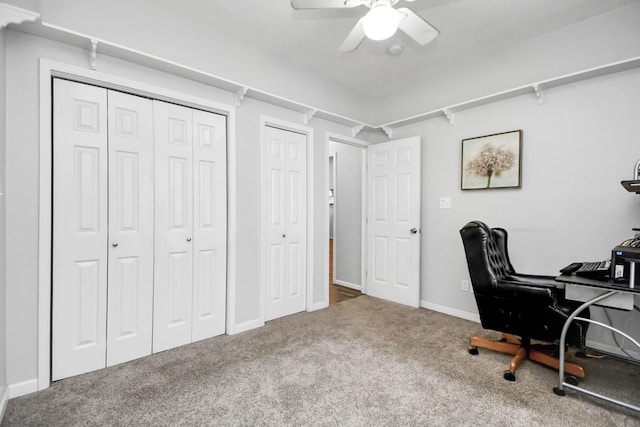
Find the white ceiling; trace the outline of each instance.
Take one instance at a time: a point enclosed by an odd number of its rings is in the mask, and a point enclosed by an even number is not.
[[[411,2],[400,0],[396,7],[410,7],[441,32],[440,36],[427,46],[420,46],[399,32],[388,41],[376,42],[366,39],[354,53],[340,53],[338,48],[355,23],[368,10],[365,6],[349,9],[311,10],[293,10],[288,0],[151,0],[154,5],[162,5],[178,14],[182,14],[225,33],[229,36],[263,49],[283,62],[349,87],[364,98],[373,98],[383,96],[402,87],[417,83],[436,73],[444,73],[462,57],[469,59],[505,49],[524,41],[637,1],[639,0],[418,0]],[[399,43],[405,48],[401,55],[393,57],[386,52],[391,43]]]

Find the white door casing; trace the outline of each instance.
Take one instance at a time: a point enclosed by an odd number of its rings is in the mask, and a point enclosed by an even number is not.
[[[266,225],[265,236],[266,242],[265,267],[265,320],[270,320],[302,311],[306,308],[307,248],[306,230],[307,214],[307,177],[306,154],[307,135],[266,125],[265,130],[265,181]]]
[[[54,79],[54,116],[53,139],[55,154],[53,161],[53,250],[52,279],[53,283],[52,306],[52,378],[55,380],[105,367],[106,348],[107,248],[107,91],[101,88]]]
[[[419,136],[372,145],[368,149],[368,169],[367,188],[368,192],[367,257],[367,291],[369,295],[419,308],[420,298],[420,261],[421,149]]]
[[[151,354],[152,345],[153,297],[154,206],[153,193],[153,104],[149,99],[114,91],[108,91],[109,130],[108,134],[109,158],[108,174],[109,184],[108,196],[109,214],[107,317],[107,367]]]

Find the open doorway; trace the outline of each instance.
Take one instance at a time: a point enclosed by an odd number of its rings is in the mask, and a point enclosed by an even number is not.
[[[365,179],[366,145],[353,142],[345,141],[335,138],[329,138],[329,188],[328,192],[329,200],[329,303],[332,304],[360,296],[365,293],[365,251],[366,247],[364,243],[366,202]]]

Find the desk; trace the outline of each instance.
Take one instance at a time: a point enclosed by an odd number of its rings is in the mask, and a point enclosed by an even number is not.
[[[640,407],[590,391],[579,386],[565,381],[564,374],[565,350],[566,335],[570,324],[574,319],[588,322],[610,330],[623,336],[640,348],[640,343],[625,333],[608,325],[589,319],[578,317],[579,314],[586,308],[607,299],[622,294],[640,294],[640,290],[637,286],[631,287],[627,284],[623,284],[615,283],[610,280],[597,280],[584,277],[569,275],[561,275],[556,278],[557,281],[569,284],[579,285],[588,287],[598,291],[596,296],[585,302],[572,312],[566,321],[561,334],[559,348],[559,377],[558,386],[553,389],[554,393],[561,396],[565,395],[564,387],[566,387],[625,407],[640,412]]]

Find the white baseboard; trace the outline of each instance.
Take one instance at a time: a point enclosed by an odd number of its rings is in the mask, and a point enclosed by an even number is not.
[[[0,388],[0,423],[2,422],[9,397],[9,391],[7,386]]]
[[[362,287],[361,285],[356,284],[340,280],[334,278],[334,281],[333,279],[334,284],[360,291],[361,291]]]
[[[249,321],[238,324],[237,323],[233,329],[227,332],[230,335],[234,335],[243,332],[262,327],[266,323],[260,319],[255,319]]]
[[[443,313],[445,314],[480,323],[480,319],[479,314],[475,313],[468,312],[437,304],[422,300],[420,303],[420,307]]]
[[[32,379],[18,383],[10,384],[8,388],[9,394],[10,399],[22,396],[38,391],[38,379]]]

